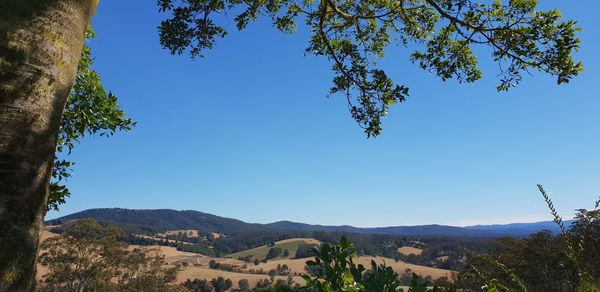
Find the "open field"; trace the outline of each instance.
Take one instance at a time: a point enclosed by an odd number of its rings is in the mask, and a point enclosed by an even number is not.
[[[282,250],[287,249],[289,252],[289,256],[280,258],[294,258],[297,250],[300,245],[309,244],[320,244],[320,241],[312,238],[293,238],[276,242],[273,247],[278,247],[282,249]],[[237,259],[241,257],[252,256],[251,260],[256,259],[261,260],[265,258],[268,252],[271,247],[266,245],[263,246],[259,247],[236,253],[235,253],[228,256],[234,259]]]
[[[145,249],[156,249],[160,251],[160,253],[164,255],[167,263],[171,263],[179,261],[183,259],[194,258],[209,258],[206,256],[195,253],[179,251],[174,247],[168,246],[147,246],[133,245],[129,245],[128,248],[130,251],[136,248]]]
[[[423,250],[418,248],[407,246],[403,246],[399,248],[398,247],[398,252],[402,254],[407,256],[412,254],[417,255],[421,255],[421,254]]]

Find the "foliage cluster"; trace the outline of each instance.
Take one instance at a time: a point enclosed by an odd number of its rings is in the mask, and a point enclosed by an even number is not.
[[[238,288],[233,288],[233,282],[229,279],[224,279],[222,276],[211,280],[203,279],[189,279],[184,282],[183,286],[194,292],[219,292],[228,290],[234,292],[265,291],[277,292],[294,291],[298,291],[302,289],[300,285],[296,283],[289,277],[287,281],[280,279],[276,280],[268,279],[260,279],[256,284],[254,288],[251,288],[249,281],[246,279],[242,279],[238,281]]]
[[[497,90],[502,91],[517,85],[521,81],[523,72],[540,71],[556,77],[558,85],[567,82],[583,70],[582,64],[574,60],[572,54],[578,50],[580,41],[575,34],[580,31],[573,20],[564,21],[559,10],[539,11],[535,0],[487,1],[413,0],[391,1],[367,0],[278,0],[269,1],[247,0],[158,0],[159,8],[170,16],[159,25],[160,43],[174,55],[189,52],[192,57],[202,57],[205,51],[214,47],[217,38],[224,38],[227,32],[218,14],[235,14],[235,24],[239,31],[262,16],[270,19],[277,30],[286,33],[296,32],[299,23],[304,23],[311,33],[305,53],[327,57],[331,62],[334,75],[329,93],[345,96],[351,114],[369,137],[380,135],[381,121],[393,105],[405,101],[409,94],[407,86],[396,84],[376,63],[385,56],[388,45],[416,46],[410,55],[411,62],[445,80],[452,79],[468,83],[479,80],[483,73],[479,68],[475,47],[484,47],[498,64],[500,80]]]
[[[47,266],[49,273],[43,277],[40,286],[42,291],[162,291],[167,289],[169,283],[175,280],[176,268],[165,268],[164,258],[157,250],[139,249],[128,250],[127,245],[120,241],[125,235],[122,230],[112,227],[103,227],[92,219],[82,219],[69,224],[61,235],[47,239],[41,245],[42,251],[39,260],[42,265]]]
[[[314,248],[318,246],[314,244],[301,244],[303,245],[299,245],[296,251],[294,258],[298,259],[303,258],[313,257],[314,256],[313,249]]]
[[[352,260],[356,255],[353,244],[346,237],[342,237],[337,244],[331,245],[326,243],[313,249],[316,259],[307,261],[307,268],[311,273],[311,275],[302,275],[307,284],[302,288],[308,291],[328,292],[337,291],[379,291],[383,292],[390,291],[405,291],[399,287],[404,284],[408,284],[408,291],[417,292],[421,292],[432,291],[436,292],[449,291],[455,291],[456,288],[448,282],[443,282],[447,287],[438,287],[436,283],[431,287],[432,283],[425,279],[414,273],[410,273],[409,283],[403,283],[402,279],[391,267],[371,261],[371,265],[368,269],[361,264],[356,265]]]
[[[279,247],[271,247],[268,252],[266,256],[266,260],[271,259],[278,257],[283,254],[283,249]],[[289,251],[288,252],[289,254]]]
[[[491,289],[498,291],[599,291],[600,284],[600,200],[596,201],[593,210],[579,209],[571,226],[566,226],[556,210],[553,203],[542,186],[538,185],[540,191],[545,200],[556,223],[560,226],[562,233],[556,236],[546,231],[533,234],[525,239],[506,238],[499,240],[496,250],[488,254],[479,255],[469,263],[469,267],[459,275],[459,280],[465,288],[475,288],[483,282]]]
[[[233,286],[233,282],[229,279],[225,279],[222,277],[217,277],[219,278],[214,278],[210,281],[203,279],[186,280],[183,285],[191,291],[198,292],[211,292],[213,291],[218,292],[222,292],[228,290]]]
[[[64,183],[71,175],[71,168],[75,163],[67,159],[77,143],[86,136],[111,136],[118,131],[129,131],[136,123],[127,117],[119,104],[116,96],[111,92],[106,92],[99,75],[93,68],[94,61],[90,48],[84,44],[77,71],[75,82],[68,97],[63,113],[59,131],[52,173],[52,181],[49,188],[49,194],[47,202],[47,209],[58,210],[60,204],[64,204],[66,197],[70,196],[70,191]],[[92,28],[88,27],[85,37],[88,41],[96,37]]]

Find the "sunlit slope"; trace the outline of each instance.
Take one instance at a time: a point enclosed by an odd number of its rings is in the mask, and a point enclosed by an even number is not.
[[[251,249],[229,255],[230,258],[237,259],[243,257],[251,256],[251,260],[257,259],[260,260],[265,259],[270,249],[276,247],[289,251],[289,256],[284,256],[282,255],[277,258],[294,258],[299,246],[309,244],[321,244],[318,240],[310,238],[293,238],[275,242],[275,246],[270,246],[266,245]]]

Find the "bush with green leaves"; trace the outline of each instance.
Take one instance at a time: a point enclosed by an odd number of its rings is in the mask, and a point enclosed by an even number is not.
[[[312,271],[312,275],[302,275],[306,283],[303,289],[307,291],[327,292],[340,291],[371,291],[375,292],[404,291],[400,289],[401,283],[399,276],[392,268],[383,264],[378,264],[372,261],[370,269],[365,268],[361,263],[357,265],[352,261],[356,256],[353,244],[344,235],[337,244],[333,245],[325,243],[318,247],[312,248],[315,258],[306,262],[308,269]],[[445,288],[439,288],[435,286],[430,290],[427,286],[429,283],[413,273],[411,284],[408,291],[414,292],[421,291],[452,291]]]
[[[283,249],[279,247],[271,247],[268,251],[267,256],[266,254],[266,259],[272,259],[278,257],[283,253]]]
[[[559,235],[553,235],[548,231],[544,231],[531,235],[526,239],[506,238],[498,240],[498,249],[492,253],[477,256],[469,263],[469,267],[458,275],[458,282],[461,287],[467,289],[476,289],[483,285],[486,291],[575,291],[587,292],[600,291],[600,199],[596,202],[593,210],[579,209],[571,226],[566,226],[549,196],[541,185],[537,186],[547,204],[556,224],[562,229]]]

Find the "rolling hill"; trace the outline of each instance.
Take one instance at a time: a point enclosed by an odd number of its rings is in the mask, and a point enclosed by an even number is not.
[[[167,209],[141,210],[135,209],[109,208],[103,208],[101,209],[90,209],[47,221],[48,225],[58,225],[70,220],[86,218],[91,218],[100,221],[124,224],[146,228],[156,232],[162,232],[170,230],[197,230],[201,232],[212,232],[216,231],[224,233],[267,231],[269,230],[264,225],[247,223],[236,219],[227,218],[192,210],[179,211]]]
[[[337,226],[315,225],[286,221],[281,221],[267,224],[249,223],[240,220],[218,216],[197,211],[189,210],[180,211],[167,209],[143,210],[115,208],[105,208],[101,209],[90,209],[47,221],[46,225],[57,225],[70,220],[85,218],[92,218],[99,221],[112,222],[130,227],[134,227],[159,232],[184,229],[189,230],[197,230],[201,232],[241,233],[248,232],[280,232],[319,231],[366,234],[378,234],[416,236],[445,236],[468,237],[494,237],[511,236],[522,237],[532,233],[546,229],[556,233],[558,229],[554,223],[550,221],[531,223],[518,223],[502,225],[481,225],[465,227],[461,227],[442,225],[397,226],[365,228],[355,227],[347,225]]]
[[[293,239],[282,240],[277,242],[272,246],[265,245],[255,248],[243,251],[236,253],[230,254],[229,257],[236,259],[243,257],[249,257],[250,261],[256,259],[261,260],[266,258],[269,251],[272,247],[277,247],[283,250],[287,249],[289,252],[289,256],[284,256],[282,255],[277,257],[278,259],[285,258],[294,258],[298,249],[300,245],[313,244],[318,245],[320,242],[317,240],[310,238],[291,238]]]

